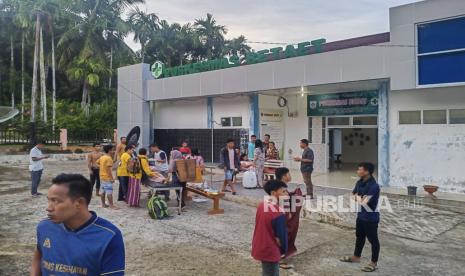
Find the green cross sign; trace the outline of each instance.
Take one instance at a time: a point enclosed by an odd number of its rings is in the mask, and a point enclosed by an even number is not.
[[[164,68],[164,64],[160,61],[156,61],[151,67],[151,72],[153,77],[157,79],[161,77],[163,74]]]

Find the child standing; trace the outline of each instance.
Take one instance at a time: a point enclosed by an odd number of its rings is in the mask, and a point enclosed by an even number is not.
[[[262,276],[279,276],[279,263],[282,256],[286,254],[288,245],[288,238],[286,224],[286,217],[284,211],[279,206],[279,199],[287,196],[287,186],[284,182],[276,180],[271,180],[266,183],[264,187],[265,192],[270,196],[270,198],[260,203],[257,209],[256,216],[256,220],[252,243],[252,257],[257,260],[262,262]]]

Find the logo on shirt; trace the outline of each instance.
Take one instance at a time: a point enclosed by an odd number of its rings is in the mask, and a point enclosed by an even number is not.
[[[46,238],[43,244],[43,247],[47,248],[51,248],[51,243],[49,238]]]

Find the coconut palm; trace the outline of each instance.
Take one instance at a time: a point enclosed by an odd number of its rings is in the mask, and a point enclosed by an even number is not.
[[[204,58],[208,59],[217,58],[221,57],[223,52],[224,40],[224,36],[227,32],[226,27],[222,25],[218,25],[212,14],[208,13],[207,14],[206,18],[198,19],[195,20],[194,26],[201,42],[206,48],[206,52]]]
[[[224,53],[222,54],[227,55],[239,55],[237,56],[243,55],[251,51],[251,47],[245,43],[247,42],[246,37],[242,35],[238,37],[228,40],[225,41]]]
[[[141,62],[144,63],[145,49],[147,44],[153,36],[153,35],[158,29],[158,18],[156,14],[152,13],[148,13],[141,11],[137,6],[129,13],[129,17],[128,21],[131,25],[134,33],[134,41],[140,43],[141,47]]]
[[[103,64],[99,60],[89,59],[81,59],[77,58],[72,64],[68,70],[67,73],[70,79],[77,81],[82,82],[83,86],[82,97],[83,97],[81,102],[86,103],[84,106],[81,106],[85,111],[88,115],[90,104],[90,97],[91,87],[99,87],[101,77],[106,75],[110,73],[110,70]]]

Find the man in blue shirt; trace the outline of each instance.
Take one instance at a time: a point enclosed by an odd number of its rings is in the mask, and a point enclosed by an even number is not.
[[[359,262],[366,238],[371,243],[372,253],[371,262],[361,270],[365,272],[372,272],[376,270],[380,249],[380,245],[378,237],[378,224],[380,219],[380,215],[377,208],[380,194],[380,188],[373,176],[374,166],[372,163],[364,162],[359,164],[357,173],[360,179],[356,184],[352,192],[354,198],[361,206],[361,207],[357,215],[356,226],[356,243],[353,256],[345,256],[340,260],[344,262]]]
[[[256,135],[251,135],[250,138],[250,142],[248,144],[247,155],[248,153],[248,159],[252,161],[254,160],[254,153],[255,149]]]
[[[37,228],[37,245],[32,262],[31,275],[108,275],[117,276],[124,275],[125,265],[125,252],[122,234],[118,228],[106,220],[98,217],[96,213],[88,210],[88,206],[92,196],[91,184],[84,176],[77,174],[60,174],[52,180],[52,185],[48,190],[48,219],[41,221]]]

